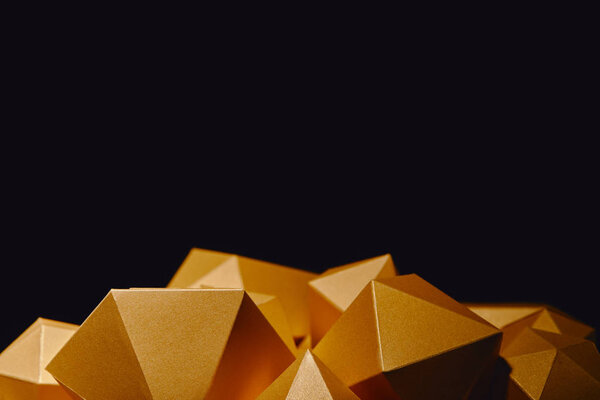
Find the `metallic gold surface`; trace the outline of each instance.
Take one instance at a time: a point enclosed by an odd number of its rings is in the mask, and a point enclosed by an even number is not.
[[[502,345],[502,349],[506,348],[524,329],[528,327],[559,334],[564,334],[595,341],[595,331],[592,327],[580,322],[560,311],[550,306],[542,304],[505,304],[467,303],[466,306],[472,311],[503,331],[504,336]]]
[[[329,269],[315,279],[309,282],[309,302],[311,335],[314,345],[319,341],[371,280],[396,276],[396,270],[391,255],[387,254],[382,256],[376,257]]]
[[[315,356],[309,350],[304,352],[303,357],[298,359],[283,372],[257,399],[262,400],[348,400],[360,399],[346,386]]]
[[[600,355],[592,342],[581,338],[537,329],[524,328],[503,351],[503,357],[511,368],[507,400],[557,400],[561,399],[596,400],[600,399]]]
[[[381,398],[381,393],[389,393],[389,398],[414,399],[462,399],[467,397],[471,389],[481,377],[483,371],[497,358],[501,339],[501,332],[487,322],[416,275],[412,274],[371,282],[358,296],[314,349],[314,353],[346,384],[362,394],[362,399]],[[390,386],[383,389],[378,382]]]
[[[70,399],[66,392],[60,387],[56,381],[45,369],[48,363],[77,330],[78,326],[61,322],[39,318],[8,347],[0,355],[0,392],[5,400],[66,400]]]
[[[82,325],[79,330],[48,365],[47,369],[60,383],[85,400],[155,399],[253,399],[261,392],[286,368],[294,361],[295,357],[249,297],[241,290],[209,289],[148,289],[144,290],[112,290]]]
[[[169,288],[197,288],[204,287],[229,288],[242,288],[249,291],[277,296],[283,307],[295,338],[303,337],[309,333],[309,312],[307,302],[308,289],[307,282],[317,276],[313,273],[241,256],[194,248],[190,252],[169,284]]]

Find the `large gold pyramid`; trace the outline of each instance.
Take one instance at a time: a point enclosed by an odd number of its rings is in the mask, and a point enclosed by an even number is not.
[[[309,298],[311,337],[314,344],[319,341],[371,280],[376,279],[389,278],[397,275],[391,255],[387,254],[382,256],[368,259],[329,269],[319,276],[309,282]]]
[[[405,400],[464,399],[497,358],[502,334],[490,324],[416,275],[412,274],[372,282],[363,290],[314,349],[314,353],[346,384],[352,388],[362,399],[400,399]]]
[[[49,364],[47,370],[78,399],[93,400],[139,400],[253,399],[296,359],[253,302],[241,289],[139,289],[134,290],[112,290],[82,325],[78,331]]]
[[[558,334],[564,334],[594,341],[595,337],[595,331],[592,327],[580,322],[560,311],[550,306],[542,304],[487,304],[483,303],[477,304],[472,304],[465,304],[469,309],[499,329],[503,331],[504,336],[502,345],[502,349],[506,348],[525,328],[529,327]]]
[[[356,400],[360,399],[330,371],[321,361],[308,350],[305,352],[303,357],[298,359],[283,372],[256,400]]]
[[[308,289],[307,282],[315,278],[316,274],[309,272],[237,255],[194,248],[190,252],[168,285],[169,288],[196,288],[205,287],[228,288],[242,288],[252,292],[277,296],[281,302],[287,315],[293,336],[300,339],[309,333],[309,312],[307,302]]]
[[[594,344],[590,341],[577,337],[529,328],[524,328],[504,350],[503,356],[511,368],[507,400],[600,400],[600,356]]]
[[[48,363],[77,330],[78,326],[62,322],[39,318],[8,347],[0,355],[0,395],[2,400],[66,400],[70,399],[66,392],[60,388],[57,382],[45,369]]]

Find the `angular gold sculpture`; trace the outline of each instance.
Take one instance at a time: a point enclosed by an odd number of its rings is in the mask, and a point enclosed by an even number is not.
[[[345,385],[315,356],[309,350],[304,353],[303,358],[299,358],[282,373],[256,400],[356,400],[360,399]]]
[[[313,273],[236,255],[194,248],[190,252],[168,285],[169,288],[197,288],[201,287],[236,288],[242,288],[254,292],[277,296],[282,303],[291,327],[294,338],[301,338],[309,333],[309,312],[307,304],[307,282],[317,276]]]
[[[370,281],[374,279],[390,278],[396,275],[395,267],[391,255],[387,254],[382,256],[376,257],[329,269],[315,279],[309,282],[309,302],[311,337],[315,345],[322,338],[335,322]]]
[[[490,324],[416,275],[412,274],[372,282],[363,290],[314,349],[314,353],[346,384],[362,399],[400,399],[404,400],[465,399],[482,376],[482,371],[488,371],[497,359],[502,333]]]
[[[503,356],[511,368],[507,400],[600,400],[600,355],[592,342],[578,337],[558,334],[531,328],[524,328],[504,350]]]
[[[295,357],[245,292],[238,289],[148,289],[144,290],[112,290],[82,325],[78,331],[49,364],[47,370],[61,383],[72,391],[74,397],[89,400],[120,400],[143,399],[151,400],[240,399],[254,399],[284,370],[294,361]]]
[[[39,318],[26,330],[7,348],[0,355],[0,399],[7,400],[69,400],[70,398],[51,375],[45,371],[45,367],[54,356],[76,331],[78,326],[62,322]]]
[[[578,321],[556,309],[547,305],[541,304],[487,304],[483,303],[477,304],[465,304],[469,309],[499,329],[503,331],[504,336],[502,345],[502,349],[506,348],[525,328],[529,327],[559,334],[565,334],[591,340],[595,340],[595,330],[591,327]]]
[[[296,354],[298,350],[294,341],[290,325],[280,300],[276,296],[252,292],[247,292],[248,296],[252,299],[262,313],[278,334],[282,340],[291,351]]]

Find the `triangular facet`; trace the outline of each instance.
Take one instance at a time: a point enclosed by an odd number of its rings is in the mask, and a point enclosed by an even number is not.
[[[28,328],[8,347],[0,354],[0,375],[4,375],[10,377],[19,379],[34,383],[38,382],[40,373],[41,344],[42,326],[41,320],[39,319]]]
[[[542,400],[563,400],[567,399],[588,400],[596,400],[600,399],[600,382],[590,375],[576,363],[564,354],[559,352],[552,367],[540,398]]]
[[[316,277],[316,274],[280,265],[239,256],[239,262],[244,288],[249,291],[274,295],[279,299],[286,313],[294,337],[302,337],[309,333],[309,314],[307,302],[308,290],[308,282]]]
[[[111,291],[47,366],[47,370],[53,375],[55,379],[71,389],[74,393],[83,398],[120,400],[143,399],[150,400],[152,397],[127,333]],[[110,384],[98,384],[98,382],[110,382]]]
[[[397,290],[441,307],[463,316],[471,319],[487,326],[492,326],[492,325],[460,303],[453,299],[431,284],[415,274],[408,274],[386,279],[379,279],[378,281]]]
[[[413,291],[409,294],[392,286],[375,281],[373,284],[375,289],[377,315],[384,370],[388,371],[432,357],[436,355],[493,335],[498,337],[494,340],[500,341],[500,332],[487,323],[483,324],[478,321],[425,300],[423,296],[415,297]],[[425,286],[422,290],[430,290]]]
[[[212,381],[210,389],[204,396],[198,393],[196,397],[191,397],[190,400],[201,398],[207,400],[236,399],[255,399],[280,374],[295,360],[295,354],[289,350],[279,336],[254,303],[248,296],[244,295],[243,299],[228,341]],[[173,398],[169,397],[164,400]]]
[[[500,342],[499,336],[491,336],[442,353],[401,368],[386,372],[384,374],[401,400],[408,400],[464,399],[481,375],[481,371],[495,359],[499,350]]]
[[[319,292],[341,311],[344,311],[352,302],[364,287],[373,279],[393,277],[396,273],[393,263],[389,255],[385,255],[357,263],[331,274],[314,279],[309,283],[313,288]]]
[[[294,353],[296,353],[296,346],[293,337],[290,325],[280,300],[276,296],[252,292],[247,292],[248,296],[252,299],[262,313],[279,335],[289,349]]]
[[[242,288],[244,287],[238,260],[238,256],[232,256],[222,263],[207,273],[188,287],[193,288],[210,287],[217,288]]]
[[[556,349],[552,349],[543,351],[530,353],[512,357],[507,357],[506,360],[512,369],[511,374],[511,379],[526,393],[533,399],[539,399],[545,386],[557,353]]]
[[[244,295],[243,290],[209,290],[158,289],[154,290],[112,290],[125,327],[151,393],[153,399],[165,399],[176,398],[181,400],[195,399],[199,394],[202,398],[209,388],[228,339]]]
[[[546,331],[558,334],[562,333],[561,332],[557,325],[552,316],[547,309],[544,309],[538,316],[536,320],[532,326],[532,328]]]
[[[499,329],[503,328],[510,324],[514,323],[535,313],[541,311],[541,306],[500,305],[496,306],[492,305],[466,305],[469,309]]]
[[[587,340],[583,342],[560,350],[560,351],[574,361],[590,375],[600,382],[600,354],[593,343]]]
[[[383,372],[380,355],[379,337],[376,319],[373,289],[372,281],[359,295],[316,346],[313,351],[315,355],[321,359],[346,385],[350,386]]]
[[[506,348],[504,348],[502,355],[505,357],[511,357],[519,355],[540,352],[550,350],[555,350],[556,346],[539,334],[541,331],[534,330],[530,328],[524,328]]]
[[[280,399],[293,400],[315,399],[348,400],[356,400],[359,398],[346,386],[315,356],[310,351],[306,351],[303,355],[303,357],[298,359],[283,372],[258,398],[258,400],[276,400]]]
[[[56,381],[49,372],[45,369],[48,364],[60,350],[64,345],[74,334],[78,327],[77,325],[69,324],[57,321],[42,319],[42,345],[40,357],[40,370],[39,383],[56,385]]]
[[[197,248],[193,248],[188,254],[186,258],[173,277],[167,287],[172,288],[185,288],[192,284],[207,273],[231,257],[232,255],[230,254],[202,249]]]
[[[549,311],[552,318],[560,333],[568,335],[573,336],[584,338],[588,338],[594,332],[593,328],[587,325],[568,317],[564,316],[559,313],[553,311]]]

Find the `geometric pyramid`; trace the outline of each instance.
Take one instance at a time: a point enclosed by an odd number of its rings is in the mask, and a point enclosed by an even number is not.
[[[48,400],[66,400],[70,397],[65,392],[45,369],[48,363],[73,334],[79,326],[71,324],[39,318],[8,347],[0,355],[0,398],[8,400],[29,400],[33,399]]]
[[[343,400],[358,400],[359,398],[330,371],[322,362],[308,350],[304,354],[304,358],[299,358],[282,373],[256,400],[291,400],[314,399]]]
[[[252,299],[262,313],[275,330],[286,345],[294,354],[297,352],[297,348],[293,338],[290,325],[280,300],[276,296],[252,292],[247,292],[248,296]]]
[[[89,400],[174,399],[182,400],[203,399],[252,399],[265,389],[295,358],[253,302],[243,290],[203,289],[141,289],[137,290],[111,290],[47,367],[48,371],[77,398]]]
[[[570,336],[574,336],[594,341],[595,335],[595,331],[592,327],[580,322],[558,310],[547,305],[539,304],[466,304],[469,309],[499,329],[503,331],[504,335],[501,353],[525,328],[529,327],[558,334],[565,334]]]
[[[307,283],[318,275],[313,273],[237,255],[193,248],[176,273],[167,287],[172,288],[198,288],[203,287],[226,288],[242,288],[249,291],[277,296],[283,307],[289,322],[294,338],[300,338],[306,336],[309,332],[309,314],[307,302],[308,290]]]
[[[311,335],[314,344],[318,342],[370,281],[376,279],[390,278],[397,275],[391,255],[387,254],[382,256],[376,257],[329,269],[315,279],[309,282],[309,302]]]
[[[489,370],[497,358],[502,335],[496,328],[415,274],[411,274],[371,282],[366,286],[314,349],[314,353],[346,384],[363,399],[465,399],[482,376],[482,371]]]
[[[554,400],[563,399],[596,400],[600,399],[600,355],[592,342],[581,338],[529,328],[526,328],[506,347],[504,357],[511,369],[507,400]]]

